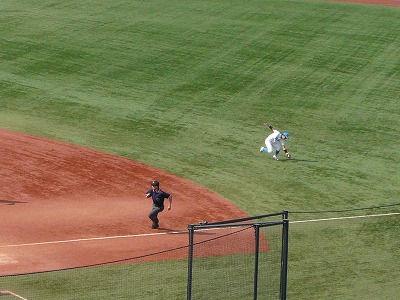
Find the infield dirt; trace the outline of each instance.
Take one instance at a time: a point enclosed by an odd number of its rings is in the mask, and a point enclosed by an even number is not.
[[[6,275],[66,268],[96,264],[133,257],[143,257],[132,262],[166,259],[186,258],[187,248],[154,257],[150,254],[184,246],[188,244],[187,225],[204,221],[216,221],[247,216],[244,212],[222,197],[189,181],[174,175],[134,161],[82,147],[38,137],[0,129],[2,170],[0,178],[0,265],[0,275]],[[173,194],[174,199],[171,212],[166,210],[160,214],[160,229],[152,230],[147,214],[151,207],[151,199],[146,199],[145,194],[154,178],[161,182],[161,188]]]

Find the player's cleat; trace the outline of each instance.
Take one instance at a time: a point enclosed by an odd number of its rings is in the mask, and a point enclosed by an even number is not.
[[[264,148],[265,147],[261,147],[260,150],[260,152],[263,152]]]
[[[276,155],[273,155],[273,159],[277,161],[279,160],[279,157],[278,159]]]
[[[160,227],[159,226],[158,222],[153,222],[152,226],[151,227],[152,229],[156,229]]]

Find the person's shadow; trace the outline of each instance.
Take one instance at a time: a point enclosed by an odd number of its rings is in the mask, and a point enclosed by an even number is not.
[[[289,159],[283,159],[279,161],[284,162],[291,162],[293,163],[302,162],[315,163],[319,161],[314,160],[309,160],[301,159],[291,158]]]
[[[162,232],[166,234],[176,235],[183,234],[188,234],[188,230],[175,230],[168,228],[162,227],[160,227],[156,229],[160,231],[158,232]],[[196,230],[195,234],[200,235],[214,235],[216,234],[211,232],[197,231]]]
[[[27,202],[22,201],[8,200],[0,200],[0,204],[11,205],[26,203],[29,203]]]

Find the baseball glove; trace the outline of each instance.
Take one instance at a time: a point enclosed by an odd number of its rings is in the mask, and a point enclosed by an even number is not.
[[[287,154],[286,152],[286,157],[290,159],[291,158],[291,154],[288,152]]]

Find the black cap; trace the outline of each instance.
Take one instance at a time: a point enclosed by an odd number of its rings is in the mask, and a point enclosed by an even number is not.
[[[151,185],[154,186],[159,186],[159,182],[155,180],[156,181],[152,181]]]

